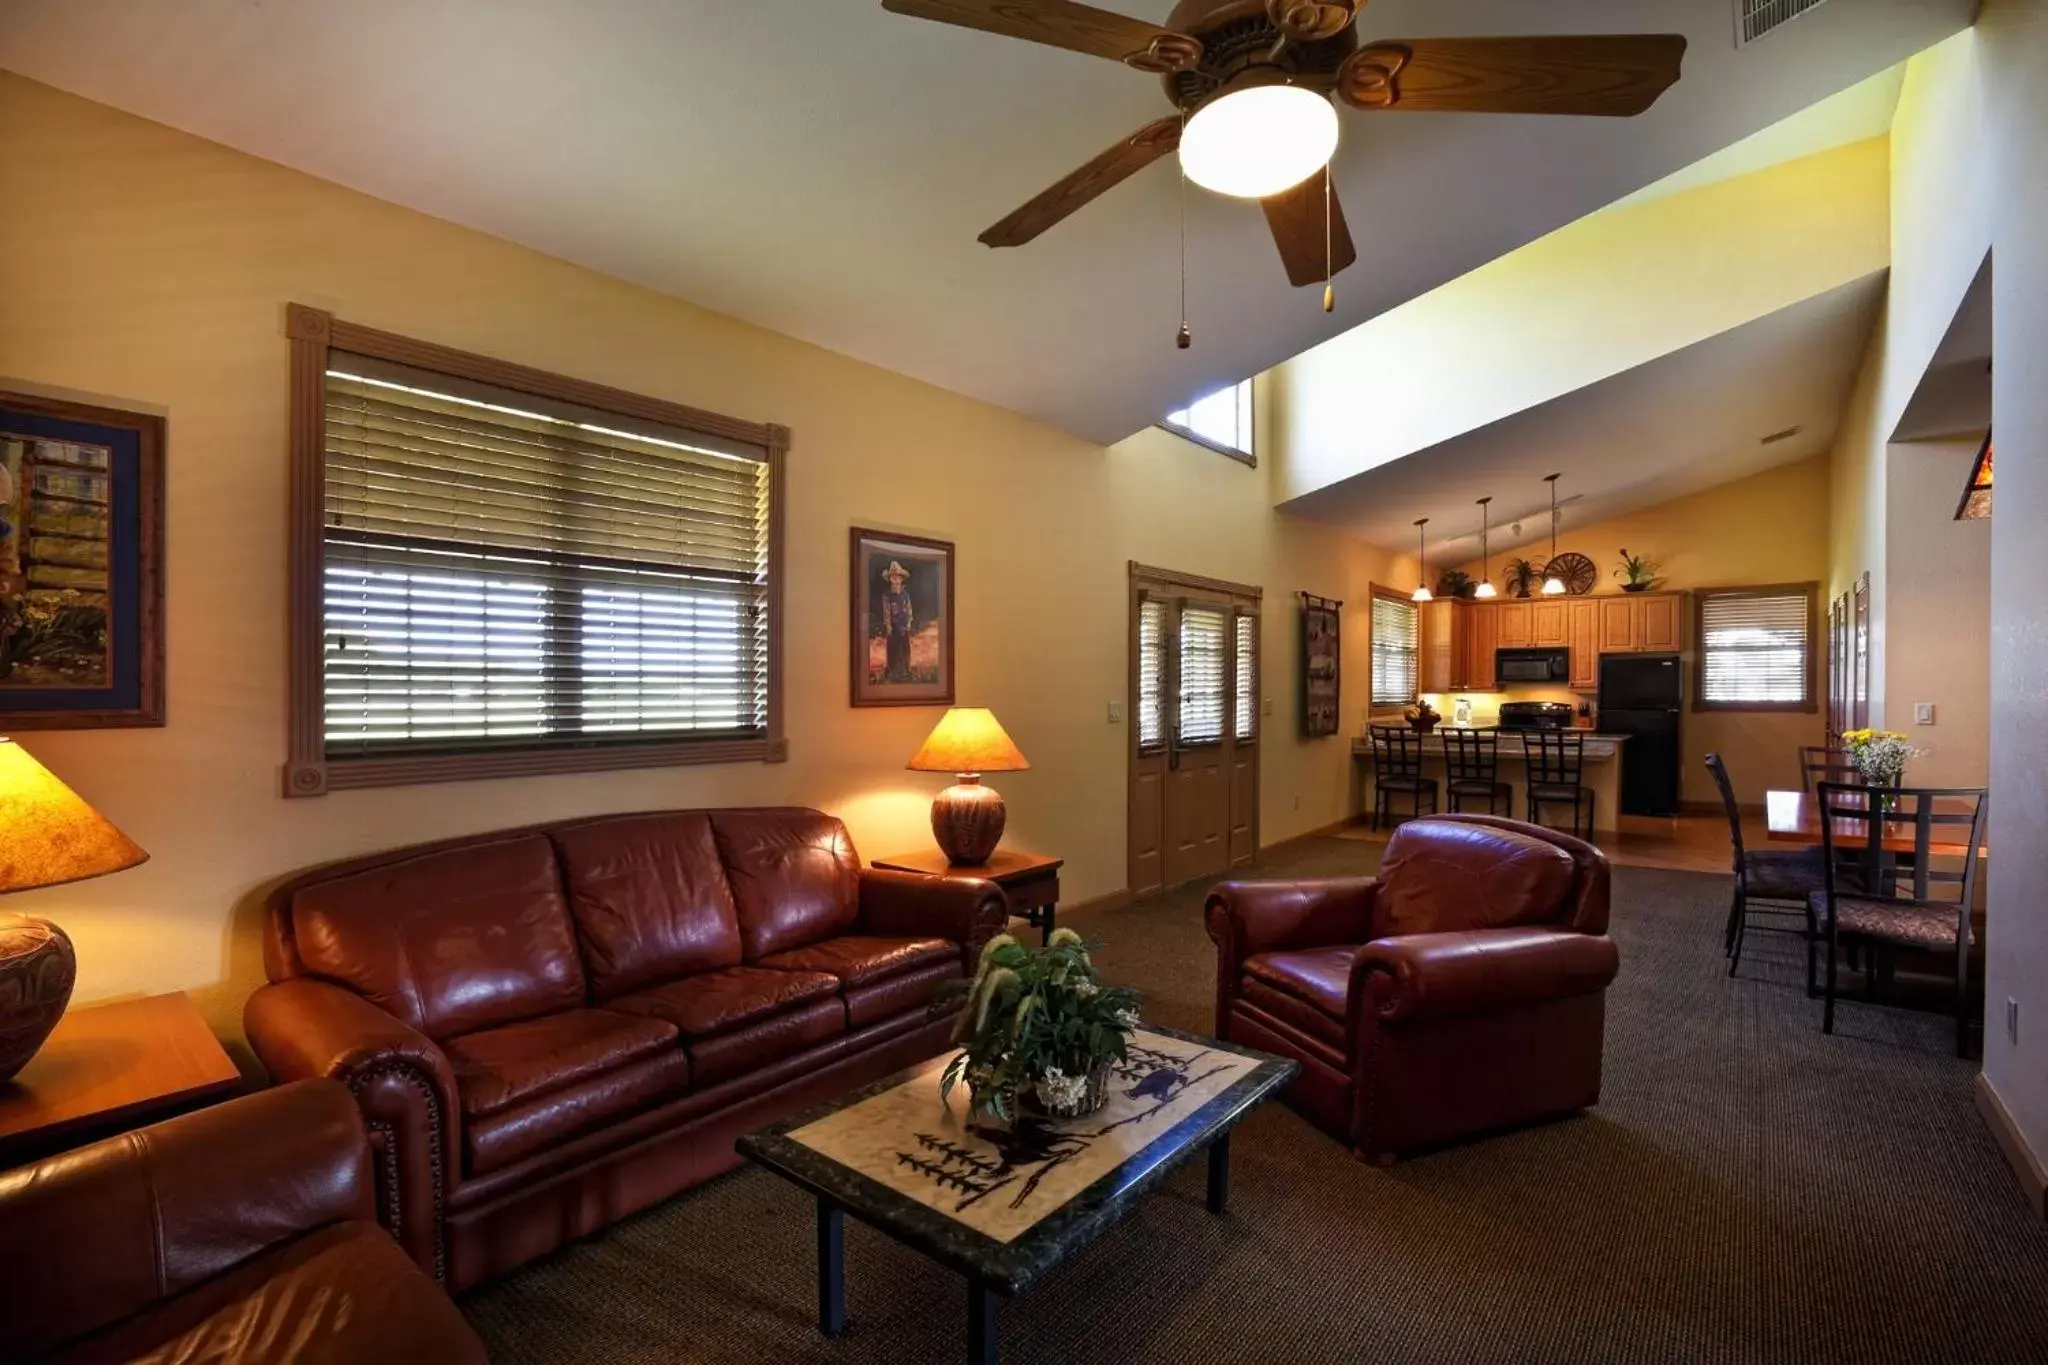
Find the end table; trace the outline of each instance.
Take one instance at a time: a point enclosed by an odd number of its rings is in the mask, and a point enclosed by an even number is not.
[[[241,1074],[189,999],[181,992],[68,1010],[34,1058],[10,1082],[0,1082],[0,1168],[10,1167],[135,1128],[229,1097],[241,1090]]]
[[[1009,899],[1012,914],[1026,919],[1032,926],[1040,930],[1042,945],[1054,930],[1059,890],[1058,875],[1063,859],[999,848],[985,864],[953,866],[942,851],[934,849],[873,860],[875,868],[962,879],[986,879],[1001,887]]]

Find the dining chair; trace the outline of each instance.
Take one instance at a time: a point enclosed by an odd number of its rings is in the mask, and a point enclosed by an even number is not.
[[[1391,801],[1394,796],[1405,794],[1410,798],[1413,816],[1439,813],[1438,783],[1422,772],[1423,750],[1421,735],[1408,726],[1370,726],[1375,792],[1374,811],[1370,828],[1377,832],[1383,818],[1392,821]],[[1422,805],[1425,796],[1429,804],[1428,812],[1423,812]]]
[[[1522,732],[1526,757],[1526,803],[1528,822],[1543,826],[1542,807],[1567,803],[1572,806],[1572,835],[1592,840],[1595,794],[1582,784],[1584,735],[1580,731],[1544,727]]]
[[[1882,788],[1822,781],[1817,788],[1823,846],[1825,888],[1810,898],[1827,948],[1822,1032],[1833,1033],[1837,980],[1837,947],[1845,938],[1860,944],[1871,956],[1865,967],[1866,987],[1890,975],[1890,959],[1895,951],[1953,955],[1957,1055],[1968,1057],[1970,952],[1974,941],[1972,915],[1988,798],[1985,788]],[[1945,862],[1961,859],[1960,869],[1934,865],[1937,829],[1955,851]],[[1968,826],[1965,839],[1952,837],[1961,826]]]
[[[1441,730],[1446,760],[1446,789],[1451,813],[1464,813],[1463,799],[1484,799],[1484,814],[1513,816],[1512,786],[1498,779],[1498,730],[1494,728],[1458,729]]]
[[[1798,934],[1807,941],[1807,989],[1809,996],[1819,994],[1815,980],[1813,944],[1816,926],[1811,897],[1826,885],[1820,848],[1747,850],[1742,828],[1740,810],[1723,758],[1716,752],[1709,752],[1704,760],[1719,792],[1729,826],[1733,856],[1734,890],[1724,932],[1724,951],[1729,959],[1728,975],[1736,974],[1745,934],[1752,927],[1762,931]],[[1761,909],[1771,918],[1751,925],[1751,902],[1767,902]],[[1783,917],[1797,914],[1796,926],[1777,922]]]
[[[1854,766],[1846,749],[1832,745],[1802,746],[1798,750],[1803,792],[1812,794],[1818,781],[1839,782],[1849,784],[1860,782],[1861,778]]]

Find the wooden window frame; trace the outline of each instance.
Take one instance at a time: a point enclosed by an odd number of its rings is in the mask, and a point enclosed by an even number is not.
[[[287,306],[286,329],[290,344],[290,479],[287,616],[289,667],[287,760],[282,781],[286,797],[313,797],[332,791],[566,773],[741,762],[786,762],[782,681],[783,590],[786,458],[792,435],[786,426],[750,422],[344,322],[323,310],[294,303]],[[586,747],[500,748],[472,753],[330,757],[325,753],[324,696],[325,390],[330,352],[338,350],[646,421],[704,433],[758,448],[770,472],[766,652],[766,733],[759,737],[604,742]]]
[[[1422,667],[1422,624],[1419,604],[1413,600],[1412,591],[1406,593],[1374,583],[1369,586],[1368,609],[1366,613],[1366,655],[1367,665],[1368,721],[1398,716],[1405,718],[1407,708],[1414,705],[1421,695]],[[1374,599],[1385,600],[1414,608],[1416,612],[1416,691],[1407,701],[1394,705],[1381,705],[1373,695],[1372,666],[1374,645],[1371,603]]]
[[[1691,711],[1696,712],[1800,713],[1817,715],[1821,708],[1818,657],[1820,638],[1820,584],[1816,581],[1698,588],[1692,590],[1693,639],[1695,643]],[[1786,597],[1802,594],[1806,605],[1806,626],[1803,700],[1795,702],[1716,702],[1706,699],[1707,648],[1704,616],[1709,600],[1718,597]]]
[[[1203,435],[1190,428],[1163,418],[1154,424],[1159,428],[1199,446],[1253,468],[1257,467],[1257,429],[1258,389],[1255,380],[1238,381],[1249,388],[1249,448],[1239,448]],[[1238,384],[1229,386],[1234,390]]]

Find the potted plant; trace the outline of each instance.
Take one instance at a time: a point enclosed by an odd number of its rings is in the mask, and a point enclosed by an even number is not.
[[[1442,571],[1435,588],[1435,593],[1437,597],[1466,599],[1472,597],[1477,585],[1468,573],[1462,569],[1450,568]]]
[[[1642,592],[1652,587],[1655,581],[1657,566],[1644,556],[1632,555],[1624,548],[1619,552],[1623,561],[1614,571],[1614,576],[1622,581],[1622,590],[1628,592]]]
[[[1066,1119],[1094,1112],[1107,1100],[1110,1069],[1126,1058],[1130,1036],[1138,1022],[1140,994],[1128,988],[1102,985],[1081,936],[1065,928],[1055,930],[1044,948],[1028,947],[1006,933],[993,938],[985,945],[973,981],[948,983],[941,1000],[967,998],[953,1040],[964,1048],[945,1068],[939,1085],[943,1105],[956,1085],[965,1080],[973,1109],[1012,1123],[1022,1111]]]
[[[1529,558],[1509,558],[1505,571],[1504,583],[1512,595],[1518,598],[1528,598],[1541,579],[1541,572]]]
[[[1441,716],[1426,699],[1419,699],[1415,705],[1407,710],[1406,718],[1410,726],[1420,734],[1428,734],[1441,722]]]

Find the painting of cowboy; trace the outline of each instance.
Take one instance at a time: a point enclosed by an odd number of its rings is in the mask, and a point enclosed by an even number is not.
[[[949,543],[857,530],[854,536],[854,704],[859,705],[924,705],[949,701],[951,694],[951,617],[952,547]]]

